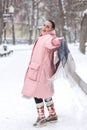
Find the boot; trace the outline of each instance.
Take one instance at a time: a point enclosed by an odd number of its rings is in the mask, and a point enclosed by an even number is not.
[[[35,127],[42,127],[46,125],[46,119],[44,113],[44,103],[42,102],[43,103],[38,103],[37,105],[37,109],[38,117],[36,121],[33,125]]]
[[[53,100],[52,99],[48,101],[45,101],[46,103],[47,108],[49,113],[49,115],[46,120],[48,122],[57,122],[58,118],[56,113],[55,110]]]

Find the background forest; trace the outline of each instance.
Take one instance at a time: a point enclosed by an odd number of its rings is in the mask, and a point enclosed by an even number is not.
[[[64,36],[67,40],[67,42],[71,43],[75,42],[74,43],[78,42],[80,43],[79,46],[81,52],[85,54],[85,51],[87,39],[87,0],[0,0],[0,44],[4,43],[2,41],[4,40],[8,42],[10,41],[7,39],[12,39],[13,43],[13,44],[17,44],[17,40],[25,40],[29,43],[27,44],[32,44],[34,39],[39,35],[39,33],[41,26],[46,19],[50,19],[54,21],[56,24],[56,28],[57,36]],[[9,9],[12,5],[14,8],[13,12],[12,10],[11,12]]]

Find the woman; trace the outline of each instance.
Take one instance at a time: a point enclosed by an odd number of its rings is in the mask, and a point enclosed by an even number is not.
[[[30,97],[34,97],[34,98],[36,105],[38,116],[37,120],[33,125],[33,126],[38,127],[45,125],[49,122],[57,121],[58,118],[56,113],[55,111],[54,104],[52,98],[54,92],[53,90],[53,86],[49,79],[53,75],[55,71],[55,67],[53,62],[54,60],[54,52],[56,49],[56,48],[60,46],[60,40],[64,38],[63,37],[59,38],[56,37],[55,29],[55,25],[53,21],[49,20],[47,20],[44,24],[41,30],[41,33],[37,40],[35,41],[31,56],[31,57],[27,71],[25,77],[23,89],[22,91],[23,95]],[[49,114],[50,115],[46,118],[45,119],[44,106],[44,101],[45,101]]]

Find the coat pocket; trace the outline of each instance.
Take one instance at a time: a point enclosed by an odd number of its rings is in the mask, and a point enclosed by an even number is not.
[[[29,79],[35,80],[36,82],[37,78],[38,72],[40,65],[36,63],[32,62],[29,66],[28,75],[27,75]]]

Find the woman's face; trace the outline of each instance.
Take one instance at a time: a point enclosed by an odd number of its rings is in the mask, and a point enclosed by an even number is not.
[[[52,25],[53,24],[49,21],[46,21],[43,25],[41,30],[44,32],[48,32],[53,30]]]

